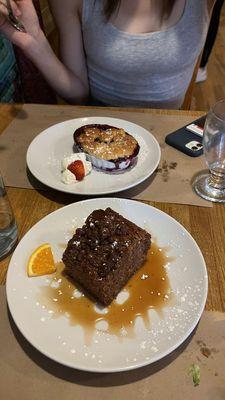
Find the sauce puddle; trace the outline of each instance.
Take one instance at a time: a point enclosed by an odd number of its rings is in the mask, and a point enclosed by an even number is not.
[[[150,328],[149,309],[154,309],[162,318],[163,314],[163,307],[168,306],[173,297],[165,267],[172,259],[165,254],[168,249],[161,249],[153,242],[148,252],[147,259],[143,266],[129,281],[117,298],[107,308],[103,308],[86,295],[82,289],[63,272],[64,266],[62,262],[57,264],[57,271],[51,278],[49,286],[41,287],[41,291],[38,300],[47,308],[53,310],[52,318],[57,318],[63,315],[67,315],[71,325],[80,325],[84,328],[85,343],[89,344],[92,336],[96,329],[102,330],[110,334],[116,334],[121,340],[124,335],[127,337],[135,337],[135,321],[138,316],[141,317],[147,329]],[[117,302],[124,297],[129,297],[120,304]]]

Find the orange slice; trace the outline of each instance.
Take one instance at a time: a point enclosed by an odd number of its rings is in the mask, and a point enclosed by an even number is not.
[[[27,273],[29,277],[51,274],[55,272],[56,271],[56,267],[53,256],[50,244],[46,243],[40,246],[36,249],[34,251],[31,255],[28,262],[27,269]]]

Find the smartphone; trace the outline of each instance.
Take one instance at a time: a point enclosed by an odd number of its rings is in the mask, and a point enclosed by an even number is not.
[[[204,126],[206,118],[206,114],[202,117],[197,119],[191,123],[167,135],[165,139],[165,142],[170,145],[188,155],[193,157],[197,157],[203,154],[203,147],[202,142]]]

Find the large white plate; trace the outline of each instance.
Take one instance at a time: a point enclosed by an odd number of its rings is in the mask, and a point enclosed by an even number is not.
[[[142,182],[152,174],[156,168],[159,162],[161,153],[159,145],[154,136],[142,127],[131,122],[120,119],[101,117],[86,117],[66,121],[53,126],[40,133],[32,142],[29,147],[27,153],[27,164],[29,169],[38,180],[48,186],[63,192],[84,195],[94,195],[107,194],[121,191],[132,187]],[[109,174],[95,170],[82,181],[71,185],[66,185],[61,182],[61,162],[64,157],[73,154],[73,134],[75,130],[81,126],[87,124],[107,124],[122,128],[135,137],[140,146],[137,164],[131,169],[119,174]]]
[[[41,352],[50,358],[64,365],[84,370],[99,372],[112,372],[132,369],[149,364],[162,358],[178,347],[190,334],[196,325],[203,311],[207,295],[207,272],[204,260],[200,250],[191,236],[178,222],[158,209],[135,201],[122,199],[100,198],[71,204],[54,212],[41,220],[22,238],[11,259],[7,276],[7,298],[10,311],[17,326],[28,341]],[[171,306],[164,309],[164,318],[160,318],[154,310],[149,310],[151,325],[150,331],[142,325],[134,339],[124,337],[121,343],[116,336],[96,330],[90,345],[86,348],[82,327],[71,326],[67,318],[63,316],[53,319],[48,309],[44,309],[36,300],[41,287],[46,284],[47,277],[28,278],[26,272],[26,266],[29,255],[39,245],[45,242],[51,242],[56,259],[60,260],[63,251],[62,244],[67,242],[71,235],[71,228],[81,226],[86,218],[94,209],[110,207],[138,225],[150,231],[160,247],[169,247],[168,255],[174,259],[167,267],[167,272],[175,298],[175,303]]]

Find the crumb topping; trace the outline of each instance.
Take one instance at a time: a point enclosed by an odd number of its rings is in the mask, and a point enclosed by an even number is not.
[[[137,231],[134,235],[133,229],[131,230],[129,221],[121,220],[121,216],[109,208],[105,210],[95,210],[87,219],[83,227],[77,229],[75,234],[70,242],[70,256],[73,262],[81,261],[85,258],[87,261],[87,267],[90,271],[93,267],[98,275],[99,279],[106,277],[110,272],[116,269],[119,265],[120,260],[128,250],[132,242],[135,234],[138,241],[141,241],[141,237]]]
[[[138,143],[135,138],[130,135],[123,129],[113,127],[109,127],[106,129],[100,129],[100,127],[90,126],[85,126],[83,132],[78,136],[76,140],[81,147],[83,151],[89,154],[105,160],[114,160],[120,158],[124,158],[129,157],[133,154]]]

